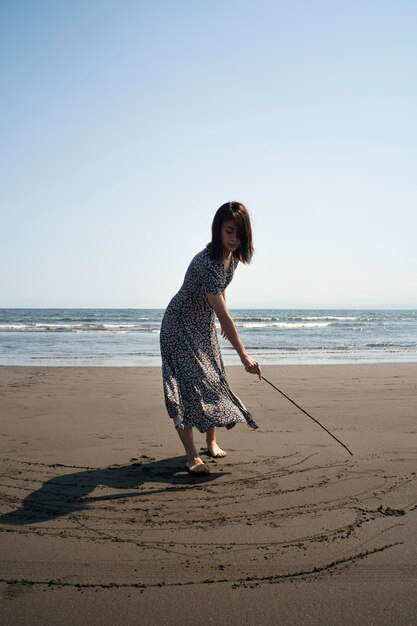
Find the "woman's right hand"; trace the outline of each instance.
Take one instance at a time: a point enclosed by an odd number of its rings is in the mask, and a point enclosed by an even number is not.
[[[252,358],[248,355],[246,355],[240,359],[247,372],[249,373],[258,375],[259,379],[261,379],[261,370],[259,365],[257,361]]]

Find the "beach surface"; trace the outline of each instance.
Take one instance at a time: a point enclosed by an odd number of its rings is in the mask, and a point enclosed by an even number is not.
[[[0,599],[0,624],[11,624],[104,624],[177,625],[200,624],[417,624],[417,364],[264,367],[263,374],[325,426],[353,452],[353,456],[273,388],[238,367],[227,367],[228,381],[260,426],[255,432],[244,424],[218,434],[218,441],[229,453],[224,459],[212,460],[204,453],[205,436],[195,432],[196,443],[212,472],[207,478],[187,475],[180,441],[164,408],[160,368],[0,367]]]

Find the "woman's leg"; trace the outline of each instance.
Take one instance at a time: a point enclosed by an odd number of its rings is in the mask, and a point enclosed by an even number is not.
[[[213,426],[209,428],[206,434],[207,447],[209,451],[210,455],[216,458],[220,458],[226,456],[227,453],[218,446],[216,439],[216,427]]]
[[[209,473],[209,468],[204,463],[199,456],[195,447],[193,435],[193,429],[186,430],[180,427],[176,428],[176,429],[181,440],[183,444],[187,457],[187,467],[192,471],[196,473]]]

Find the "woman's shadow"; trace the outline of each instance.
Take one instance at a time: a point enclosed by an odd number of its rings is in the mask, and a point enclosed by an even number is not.
[[[90,504],[95,502],[116,500],[124,498],[137,498],[141,496],[167,492],[180,491],[189,486],[210,482],[222,476],[225,472],[217,472],[206,475],[191,475],[186,472],[184,466],[184,457],[174,457],[158,461],[145,461],[150,458],[145,455],[141,459],[129,465],[87,470],[50,478],[37,490],[30,493],[24,499],[20,508],[0,516],[0,523],[11,525],[25,525],[43,522],[88,509]],[[99,486],[117,490],[116,494],[109,494],[88,496]],[[139,489],[146,483],[164,483],[170,486],[159,489],[146,490]]]

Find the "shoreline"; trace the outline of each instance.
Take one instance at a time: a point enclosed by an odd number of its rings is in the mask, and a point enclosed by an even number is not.
[[[335,368],[372,367],[417,367],[417,360],[415,361],[395,361],[373,362],[354,362],[320,363],[265,364],[261,366],[262,369],[281,368],[309,368],[313,367],[330,368]],[[101,370],[112,369],[116,370],[127,369],[129,370],[134,369],[142,370],[149,369],[154,370],[161,369],[161,365],[65,365],[4,365],[0,364],[0,369],[14,369],[55,370],[78,370],[82,369],[97,370]],[[241,369],[243,365],[229,365],[225,364],[225,370]]]

